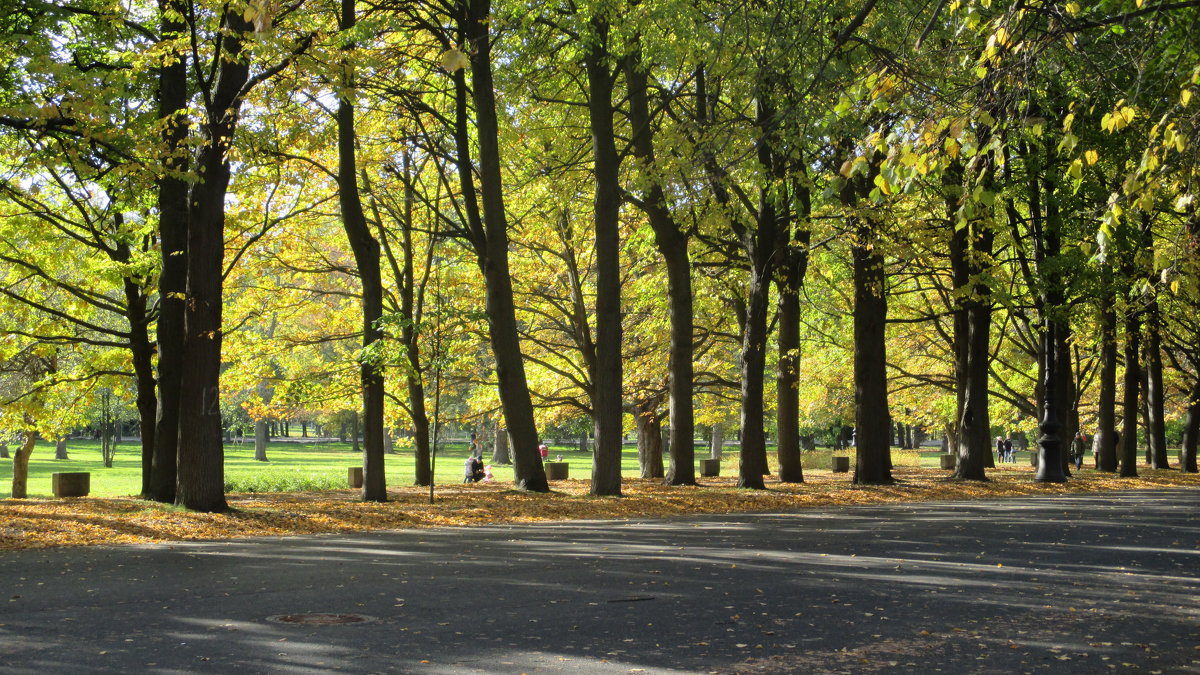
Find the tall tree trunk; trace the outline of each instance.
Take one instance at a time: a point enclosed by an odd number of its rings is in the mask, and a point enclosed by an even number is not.
[[[943,188],[946,195],[946,216],[952,230],[949,248],[953,287],[957,301],[953,318],[957,415],[957,458],[954,479],[987,480],[986,469],[992,462],[991,422],[989,405],[990,329],[992,311],[989,288],[983,278],[992,255],[995,235],[989,225],[980,218],[970,218],[960,225],[960,212],[965,196],[963,166],[956,161],[947,171],[943,180]],[[984,169],[983,182],[990,187],[993,169],[990,160]]]
[[[456,72],[456,124],[455,133],[460,179],[469,229],[486,285],[486,309],[489,320],[489,334],[495,359],[499,393],[506,423],[513,442],[514,480],[517,488],[548,493],[549,486],[537,448],[538,438],[519,340],[508,257],[509,237],[504,201],[501,160],[498,142],[498,125],[492,70],[490,33],[491,29],[490,0],[465,0],[462,27],[466,43],[471,45],[471,95],[475,104],[475,134],[467,126],[466,95],[468,90],[462,71]],[[478,143],[478,169],[482,218],[476,203],[470,148],[473,137]]]
[[[616,150],[612,101],[615,76],[608,63],[607,45],[609,26],[604,17],[592,17],[591,24],[594,40],[585,58],[589,97],[589,117],[593,150],[595,266],[596,274],[596,367],[592,375],[592,404],[596,443],[592,469],[591,495],[621,495],[622,385],[622,348],[619,215],[621,199],[619,176],[620,161]]]
[[[350,433],[350,438],[352,446],[351,450],[356,453],[361,452],[360,439],[360,414],[358,410],[354,410],[351,414]]]
[[[1143,361],[1146,369],[1144,376],[1146,388],[1145,403],[1147,414],[1146,434],[1148,443],[1149,464],[1152,469],[1170,469],[1166,437],[1165,418],[1165,393],[1160,326],[1162,319],[1157,297],[1153,296],[1146,312],[1147,337]]]
[[[363,210],[357,178],[356,138],[353,100],[355,83],[347,63],[346,74],[337,114],[339,163],[338,168],[339,202],[343,225],[358,268],[362,291],[363,353],[370,353],[374,345],[384,338],[379,322],[383,313],[383,292],[379,244],[372,234]],[[360,365],[360,378],[363,395],[364,427],[362,500],[374,502],[387,502],[384,449],[384,408],[385,386],[382,367],[372,359],[363,356]],[[341,0],[340,29],[345,32],[353,29],[356,23],[355,0]]]
[[[23,434],[21,445],[14,452],[12,462],[12,472],[11,497],[15,499],[27,499],[28,467],[29,460],[35,445],[37,433],[31,429],[27,429]],[[26,422],[31,422],[27,417]]]
[[[417,290],[424,287],[424,283],[418,282],[415,273],[416,252],[413,240],[414,227],[413,206],[416,202],[410,156],[406,152],[402,158],[401,168],[404,179],[404,205],[400,213],[402,260],[400,269],[393,271],[399,282],[400,312],[403,319],[400,338],[408,365],[405,378],[414,439],[415,485],[429,486],[433,479],[430,469],[430,428],[425,398],[424,379],[418,328],[422,317],[423,298],[418,303]],[[433,250],[432,244],[425,259],[429,268]],[[389,254],[395,268],[395,257]],[[381,234],[381,239],[386,245],[387,241]]]
[[[242,90],[249,80],[249,65],[242,40],[253,28],[240,11],[229,11],[225,14],[220,54],[216,55],[217,73],[203,116],[204,141],[196,153],[199,180],[191,186],[189,198],[187,261],[187,299],[180,398],[177,503],[191,510],[220,513],[228,509],[224,493],[222,429],[219,403],[222,333],[225,204],[231,173],[229,155],[242,102]]]
[[[142,492],[145,498],[164,503],[174,503],[176,495],[178,444],[179,440],[180,388],[183,366],[184,318],[187,293],[188,185],[183,175],[190,167],[187,139],[189,132],[187,116],[188,90],[186,59],[178,48],[171,48],[174,58],[166,59],[159,71],[158,116],[163,122],[163,174],[158,179],[159,238],[161,254],[161,269],[159,277],[159,313],[156,328],[158,358],[157,375],[158,392],[153,437],[154,446],[149,487]],[[159,0],[162,36],[164,40],[179,39],[186,29],[181,0]]]
[[[746,320],[743,332],[740,359],[741,399],[740,433],[741,439],[738,486],[744,488],[765,489],[763,478],[766,468],[765,458],[764,399],[765,349],[767,334],[767,308],[770,276],[764,256],[757,252],[759,244],[752,244],[749,248],[753,263],[749,275]]]
[[[140,430],[142,482],[140,494],[147,499],[153,492],[153,468],[155,445],[157,402],[153,362],[154,356],[154,345],[149,336],[149,318],[147,314],[147,300],[143,288],[130,279],[125,279],[124,286],[126,301],[126,315],[130,325],[129,344],[136,386],[135,406],[138,413]]]
[[[56,440],[55,445],[55,460],[69,460],[67,439],[64,437]]]
[[[1098,458],[1097,463],[1098,470],[1106,472],[1116,472],[1118,467],[1118,459],[1116,439],[1116,379],[1118,363],[1117,322],[1115,307],[1115,297],[1109,288],[1101,302],[1100,313],[1101,331],[1099,389],[1097,409],[1097,427],[1095,433],[1094,448]],[[1112,271],[1110,265],[1105,265],[1102,274],[1103,279],[1111,279]]]
[[[667,294],[670,325],[669,380],[669,463],[664,482],[671,485],[694,485],[696,481],[693,438],[695,433],[694,408],[694,323],[691,272],[687,236],[671,215],[663,188],[658,180],[653,180],[644,198],[635,202],[645,213],[655,235],[655,245],[662,256],[667,275]],[[626,62],[625,72],[629,90],[629,116],[633,131],[632,154],[640,161],[651,176],[657,175],[646,72],[636,51]]]
[[[800,312],[800,295],[807,269],[811,232],[808,226],[808,219],[811,213],[811,197],[808,189],[797,180],[793,188],[796,213],[793,221],[794,233],[783,249],[783,261],[779,267],[777,289],[778,333],[777,344],[779,365],[776,383],[777,392],[777,455],[780,482],[799,483],[804,481],[801,459],[801,445],[799,420]]]
[[[856,408],[855,413],[857,457],[853,480],[854,484],[890,484],[894,482],[890,470],[890,420],[887,399],[885,331],[887,307],[885,292],[884,260],[873,243],[875,235],[869,221],[861,220],[856,223],[856,239],[852,249],[855,293],[854,318],[854,375]]]
[[[1119,451],[1120,463],[1120,477],[1137,477],[1137,419],[1139,410],[1140,370],[1140,322],[1135,308],[1130,308],[1125,321],[1125,340],[1124,409]]]

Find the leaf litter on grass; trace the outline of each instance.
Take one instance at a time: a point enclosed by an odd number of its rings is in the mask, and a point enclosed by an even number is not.
[[[625,479],[621,497],[590,497],[588,480],[555,481],[549,494],[516,491],[507,482],[435,486],[435,504],[428,504],[428,487],[392,487],[386,503],[361,502],[357,490],[229,494],[230,511],[222,514],[197,513],[133,498],[98,498],[3,500],[0,504],[0,550],[117,544],[129,544],[448,526],[467,526],[559,520],[652,518],[697,514],[748,512],[784,512],[817,507],[973,499],[997,497],[1200,486],[1200,476],[1167,470],[1145,470],[1138,478],[1121,478],[1088,470],[1064,484],[1034,483],[1031,468],[1015,467],[992,470],[988,482],[947,480],[945,471],[898,467],[893,473],[899,482],[889,486],[853,486],[845,474],[809,470],[804,484],[786,484],[768,480],[768,490],[738,489],[735,477],[702,479],[700,486],[667,486],[656,480]]]

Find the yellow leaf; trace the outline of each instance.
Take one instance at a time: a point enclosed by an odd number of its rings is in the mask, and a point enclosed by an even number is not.
[[[1193,91],[1189,88],[1181,90],[1180,96],[1180,100],[1181,106],[1188,106],[1193,95]]]
[[[1089,165],[1095,164],[1098,160],[1098,152],[1093,149],[1085,152],[1085,157]]]
[[[444,70],[452,73],[469,65],[469,59],[467,55],[457,49],[452,48],[447,50],[441,55],[440,62]]]

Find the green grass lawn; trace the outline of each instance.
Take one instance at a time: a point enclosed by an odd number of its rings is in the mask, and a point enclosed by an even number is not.
[[[346,488],[347,468],[361,465],[361,454],[353,452],[349,443],[305,443],[273,442],[268,445],[268,463],[253,460],[253,443],[230,443],[225,446],[225,475],[228,492],[327,489]],[[141,485],[140,445],[129,441],[119,445],[112,469],[103,466],[98,441],[72,439],[68,447],[69,460],[54,460],[54,446],[48,443],[38,443],[30,460],[28,491],[31,497],[51,497],[51,473],[85,471],[91,473],[91,495],[96,496],[137,495]],[[462,480],[463,462],[468,452],[467,443],[451,443],[444,446],[435,463],[436,483],[457,483]],[[412,485],[415,477],[413,453],[408,450],[385,456],[388,485]],[[592,454],[565,446],[551,448],[550,461],[560,456],[570,464],[570,478],[590,479]],[[896,465],[935,468],[939,465],[936,448],[919,451],[894,451],[893,460]],[[804,469],[828,469],[832,452],[826,448],[802,455]],[[634,477],[640,476],[636,446],[626,445],[622,460],[623,476]],[[12,461],[0,459],[0,498],[10,496]],[[737,469],[737,448],[727,448],[722,465],[722,475],[736,474]],[[494,479],[504,482],[512,481],[512,466],[493,466]],[[1029,465],[1028,453],[1018,453],[1018,465]],[[697,448],[697,459],[708,456],[701,448]],[[769,452],[771,467],[775,467],[772,447]]]

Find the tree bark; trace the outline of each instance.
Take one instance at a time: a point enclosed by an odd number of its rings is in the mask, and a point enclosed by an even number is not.
[[[1106,472],[1117,472],[1118,460],[1116,437],[1116,379],[1118,363],[1118,350],[1116,333],[1117,323],[1114,295],[1109,287],[1101,301],[1100,313],[1101,335],[1100,356],[1099,391],[1097,409],[1097,427],[1095,432],[1094,449],[1097,454],[1097,469]],[[1101,277],[1107,279],[1111,279],[1112,271],[1110,266],[1105,265]]]
[[[56,440],[55,445],[55,460],[69,460],[67,439],[64,437]]]
[[[1197,449],[1200,444],[1200,374],[1193,382],[1189,391],[1187,412],[1185,417],[1183,441],[1181,451],[1180,470],[1185,473],[1197,473]]]
[[[268,441],[268,422],[264,419],[254,421],[255,439],[255,447],[254,460],[264,462],[268,461],[266,452]]]
[[[506,465],[511,463],[509,438],[507,430],[497,425],[495,436],[495,441],[492,459],[492,463],[498,465]]]
[[[144,486],[143,497],[162,503],[173,503],[176,497],[177,461],[179,438],[180,390],[183,366],[184,320],[186,303],[188,256],[188,185],[183,175],[190,167],[187,139],[189,132],[187,116],[188,90],[186,59],[178,49],[172,49],[173,58],[165,60],[159,71],[158,116],[163,122],[163,174],[158,178],[159,239],[161,254],[161,268],[159,278],[159,314],[156,327],[158,357],[157,376],[158,393],[156,405],[149,486]],[[160,0],[159,6],[163,39],[178,39],[187,28],[180,0]]]
[[[857,237],[852,249],[855,293],[854,318],[854,359],[856,446],[856,464],[853,479],[854,484],[890,484],[894,482],[890,469],[890,419],[887,400],[885,332],[887,307],[885,292],[884,259],[871,244],[874,235],[870,221],[858,220],[855,225]]]
[[[1170,469],[1166,437],[1165,412],[1165,393],[1160,326],[1162,319],[1157,297],[1152,297],[1146,315],[1147,339],[1143,358],[1146,370],[1144,377],[1146,387],[1145,402],[1147,417],[1146,431],[1150,467],[1156,469]]]
[[[710,448],[710,459],[722,459],[725,437],[725,423],[718,423],[713,425],[712,430],[712,436]]]
[[[953,478],[965,480],[987,480],[986,468],[993,465],[989,396],[991,300],[989,288],[983,278],[992,255],[995,233],[983,219],[974,217],[960,223],[960,210],[966,197],[964,167],[956,161],[948,168],[943,179],[943,189],[946,201],[946,219],[952,229],[949,245],[949,254],[956,305],[953,317],[953,344],[955,359],[956,427],[956,463]],[[991,187],[993,167],[990,160],[984,166],[983,184]],[[906,438],[905,447],[911,447],[911,438]]]
[[[669,380],[669,464],[664,481],[670,485],[694,485],[696,481],[693,438],[695,434],[694,403],[694,325],[691,268],[688,250],[688,237],[671,214],[664,191],[659,181],[653,180],[644,198],[635,202],[645,213],[655,236],[655,245],[662,256],[667,275],[667,296],[670,325]],[[656,160],[648,94],[648,81],[638,52],[626,60],[626,78],[629,90],[629,116],[633,131],[632,154],[654,175]]]
[[[777,343],[778,357],[777,392],[777,457],[780,481],[786,483],[800,483],[804,481],[801,459],[801,443],[799,421],[800,311],[800,291],[803,285],[808,265],[808,249],[811,233],[808,227],[808,219],[811,214],[811,197],[808,189],[795,180],[793,201],[796,211],[792,226],[796,230],[783,249],[783,260],[778,272],[777,291],[778,332]]]
[[[1135,310],[1131,308],[1125,320],[1125,339],[1124,408],[1119,451],[1120,463],[1120,477],[1137,477],[1137,424],[1140,383],[1140,321]]]
[[[461,30],[471,48],[471,95],[475,104],[475,134],[467,127],[466,96],[468,91],[462,71],[456,72],[456,125],[455,132],[460,180],[471,238],[486,284],[486,309],[489,320],[489,333],[496,365],[499,393],[506,423],[513,442],[514,480],[517,488],[548,493],[549,486],[537,448],[538,438],[519,341],[508,258],[509,238],[504,201],[501,160],[498,142],[498,124],[492,72],[490,30],[490,0],[468,0],[459,6],[464,12]],[[478,168],[482,217],[476,203],[470,148],[473,137],[478,143]]]
[[[664,474],[663,461],[663,437],[662,421],[657,411],[658,401],[648,401],[634,407],[634,414],[637,431],[639,464],[642,478],[646,479],[663,478]]]
[[[140,429],[142,482],[140,495],[147,499],[153,492],[153,469],[154,461],[157,405],[156,384],[154,373],[154,345],[149,336],[149,318],[147,314],[147,300],[144,288],[135,283],[133,279],[125,278],[124,289],[126,300],[126,316],[130,326],[129,345],[136,386],[135,406],[138,412]],[[122,245],[127,253],[129,247]]]
[[[765,458],[764,399],[765,347],[767,335],[767,308],[770,276],[759,243],[752,243],[748,247],[753,263],[749,275],[746,320],[743,332],[740,360],[741,398],[741,415],[740,419],[741,441],[738,487],[757,489],[765,489],[763,478],[766,468]]]
[[[219,62],[214,83],[204,111],[204,141],[196,153],[199,181],[192,185],[189,197],[187,260],[187,304],[184,321],[183,364],[180,391],[177,504],[196,511],[222,512],[228,509],[224,494],[222,427],[219,407],[222,333],[225,204],[231,173],[229,155],[242,102],[241,91],[249,79],[249,63],[243,51],[243,38],[254,29],[239,11],[228,11],[224,18],[220,53],[213,57]]]
[[[387,502],[384,449],[384,408],[385,386],[383,370],[372,353],[384,336],[379,323],[383,313],[383,291],[379,244],[372,234],[365,217],[358,186],[353,94],[355,84],[348,68],[337,113],[339,163],[338,168],[339,203],[343,225],[356,262],[362,291],[363,354],[360,364],[364,434],[363,447],[363,482],[361,494],[363,501]],[[341,0],[339,28],[349,32],[356,24],[355,0]]]
[[[616,150],[612,102],[615,76],[608,63],[607,43],[609,26],[606,19],[598,16],[591,19],[594,40],[585,58],[589,97],[589,117],[593,151],[595,267],[596,271],[596,367],[592,375],[592,405],[596,444],[592,467],[591,494],[613,496],[621,494],[622,386],[622,347],[619,222],[621,195],[619,177],[620,161]]]
[[[27,499],[28,465],[36,440],[36,432],[30,429],[23,432],[22,444],[14,451],[12,461],[12,472],[11,495],[13,499]]]

